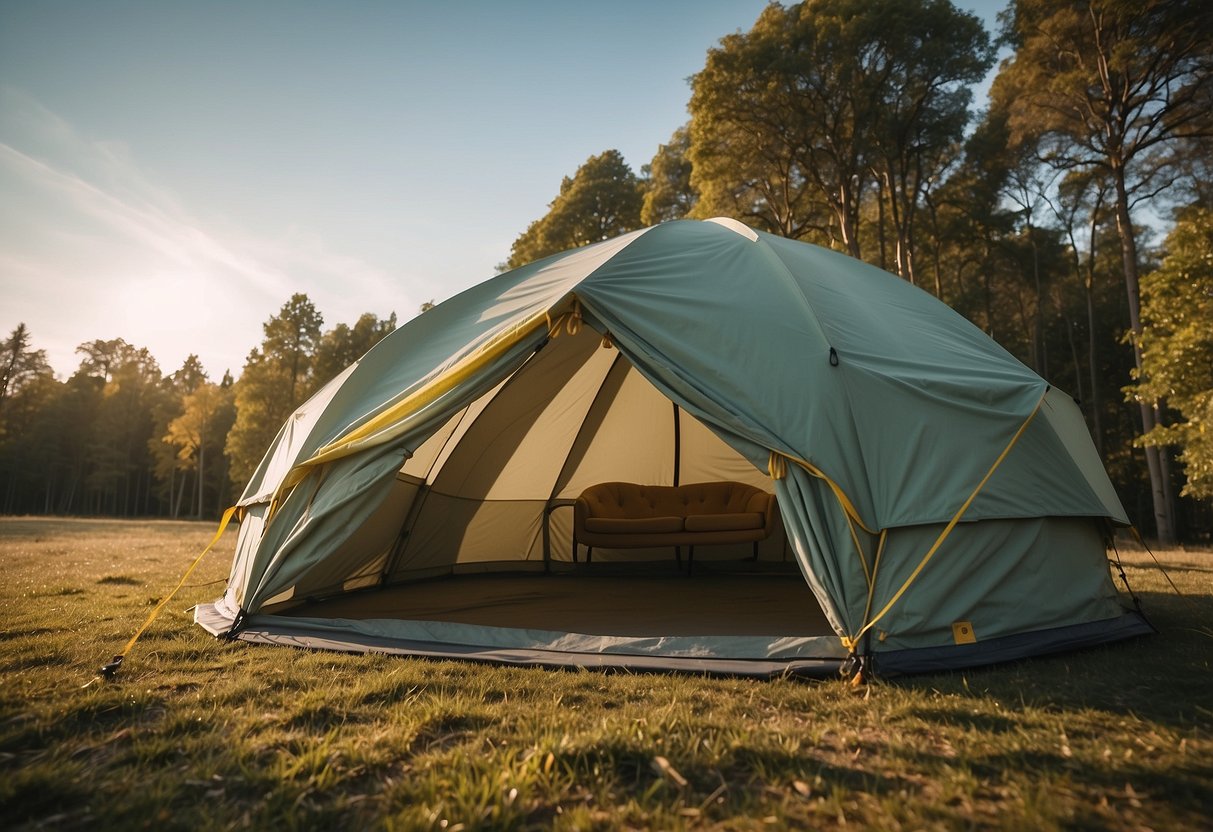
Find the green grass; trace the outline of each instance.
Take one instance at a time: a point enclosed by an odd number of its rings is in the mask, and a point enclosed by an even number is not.
[[[1158,555],[1187,598],[1176,597],[1149,556],[1128,553],[1127,573],[1162,635],[1088,651],[978,671],[884,681],[856,689],[843,682],[767,681],[526,669],[326,653],[218,642],[193,625],[187,607],[220,594],[235,539],[230,531],[134,649],[116,680],[88,684],[207,542],[214,527],[192,523],[0,519],[0,817],[7,828],[167,829],[758,828],[1001,829],[1209,829],[1213,790],[1213,553],[1172,551]]]

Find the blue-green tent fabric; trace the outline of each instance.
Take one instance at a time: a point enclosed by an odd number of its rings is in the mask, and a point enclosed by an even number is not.
[[[602,642],[603,632],[526,636],[494,626],[471,632],[457,621],[432,625],[421,640],[407,633],[407,614],[349,625],[315,621],[313,638],[357,647],[429,654],[446,642],[500,661],[600,664],[602,655],[643,656],[651,663],[759,661],[764,673],[780,663],[819,666],[858,651],[899,670],[968,664],[1111,640],[1149,631],[1144,621],[1124,607],[1107,571],[1103,535],[1128,521],[1073,403],[938,299],[881,270],[834,252],[722,220],[669,222],[531,264],[484,282],[406,323],[299,409],[283,428],[241,498],[245,516],[227,593],[197,616],[214,633],[236,627],[248,640],[308,639],[308,618],[286,619],[280,611],[310,599],[486,568],[504,571],[533,569],[542,527],[544,569],[567,560],[567,531],[555,510],[583,482],[625,478],[605,460],[623,459],[646,423],[618,414],[617,455],[587,452],[619,386],[648,390],[704,431],[705,460],[733,458],[777,494],[787,550],[799,566],[806,606],[819,607],[830,631],[790,649],[784,634],[770,633],[765,648],[707,631],[698,646]],[[668,471],[641,460],[630,469],[636,480],[669,478]],[[647,400],[620,396],[618,410]]]

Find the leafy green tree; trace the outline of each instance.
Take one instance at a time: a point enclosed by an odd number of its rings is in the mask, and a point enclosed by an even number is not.
[[[1142,365],[1137,385],[1126,389],[1131,397],[1149,402],[1164,398],[1181,415],[1182,421],[1173,425],[1157,425],[1140,439],[1145,446],[1178,446],[1187,477],[1184,495],[1213,500],[1213,208],[1195,207],[1184,213],[1166,239],[1166,256],[1160,268],[1145,277],[1142,283]]]
[[[169,429],[169,424],[182,414],[184,398],[207,380],[207,374],[196,354],[189,354],[179,369],[161,381],[161,394],[153,410],[154,430],[148,444],[151,456],[158,500],[174,519],[178,516],[187,481],[186,477],[177,475],[188,468],[188,464],[178,457],[177,449],[163,440]]]
[[[705,68],[693,78],[691,137],[692,182],[700,194],[697,216],[725,213],[750,220],[772,232],[799,239],[823,238],[860,257],[860,219],[865,196],[876,190],[883,234],[885,213],[894,230],[894,260],[903,276],[914,279],[912,252],[915,217],[925,192],[957,154],[955,147],[968,120],[969,84],[980,79],[992,61],[988,38],[979,21],[943,0],[811,0],[792,6],[768,5],[749,33],[726,36],[708,55]]]
[[[1062,168],[1097,168],[1111,181],[1136,366],[1141,373],[1140,255],[1132,213],[1137,203],[1157,196],[1170,183],[1169,156],[1175,145],[1208,136],[1213,128],[1209,107],[1213,74],[1213,5],[1201,0],[1017,0],[1004,15],[1004,36],[1016,51],[1004,65],[991,92],[1008,109],[1014,141],[1036,144],[1041,157]],[[1152,444],[1146,450],[1157,535],[1165,545],[1176,540],[1166,457]],[[1142,432],[1149,435],[1157,421],[1155,403],[1140,400]]]
[[[92,418],[96,424],[95,442],[89,446],[87,454],[86,500],[87,510],[92,513],[127,516],[146,513],[151,481],[152,462],[148,445],[154,429],[154,411],[159,392],[161,372],[157,362],[148,349],[132,346],[120,338],[109,341],[94,341],[81,345],[77,350],[85,355],[80,371],[102,380],[100,401]]]
[[[11,397],[20,393],[22,387],[41,377],[51,373],[46,357],[45,350],[34,350],[30,348],[31,336],[27,326],[20,322],[7,339],[0,346],[0,436],[4,435],[5,430],[3,417],[5,405]]]
[[[1067,241],[1073,276],[1082,286],[1084,322],[1087,336],[1086,349],[1087,360],[1086,393],[1082,374],[1077,375],[1077,397],[1083,401],[1097,449],[1102,453],[1104,449],[1103,422],[1103,386],[1097,360],[1102,341],[1114,344],[1114,337],[1100,339],[1099,334],[1103,321],[1098,312],[1096,285],[1099,274],[1099,243],[1110,214],[1107,210],[1110,188],[1106,178],[1098,176],[1092,171],[1071,171],[1059,185],[1055,200],[1049,203]]]
[[[880,184],[879,193],[887,200],[889,220],[894,232],[894,260],[898,274],[917,284],[915,257],[918,214],[932,187],[943,179],[958,154],[964,130],[970,119],[971,87],[982,79],[993,64],[994,54],[988,35],[975,15],[958,10],[949,0],[851,0],[849,23],[860,28],[858,61],[861,68],[861,84],[871,102],[871,120],[864,125],[870,136],[872,169]]]
[[[1005,268],[1001,241],[1014,233],[1015,215],[1005,203],[1003,196],[1009,175],[1010,163],[1006,149],[1007,135],[1005,119],[988,112],[966,141],[958,166],[933,194],[929,204],[939,294],[992,337],[1002,341],[1002,323],[1006,318],[998,308],[998,287]]]
[[[662,222],[684,218],[690,215],[698,199],[698,195],[691,183],[690,140],[689,124],[676,129],[668,144],[660,145],[650,164],[641,169],[646,183],[640,221],[643,226],[655,225]]]
[[[204,517],[204,499],[206,492],[206,463],[209,449],[214,457],[214,451],[222,449],[224,427],[221,423],[224,412],[232,409],[232,390],[209,382],[203,382],[184,397],[181,415],[171,421],[162,441],[175,449],[179,460],[192,464],[196,472],[196,517]]]
[[[43,436],[45,413],[60,394],[62,386],[54,377],[43,350],[32,348],[30,331],[22,322],[0,346],[0,489],[0,508],[5,513],[24,511],[45,511],[43,478],[52,460],[50,446],[35,441]]]
[[[726,35],[717,47],[709,50],[704,68],[692,78],[690,137],[691,185],[700,196],[693,215],[700,218],[721,215],[734,217],[764,230],[791,238],[824,240],[831,223],[831,209],[837,216],[838,235],[851,254],[858,255],[859,191],[867,178],[867,167],[856,137],[856,100],[832,81],[832,73],[818,71],[823,66],[847,67],[853,59],[836,37],[818,39],[814,16],[807,3],[788,8],[772,3],[765,8],[749,32]],[[821,105],[825,97],[832,97],[829,107]]]
[[[643,185],[616,149],[589,158],[572,177],[562,179],[559,195],[550,203],[548,214],[534,222],[515,240],[506,266],[511,269],[556,253],[611,238],[641,227],[640,215],[643,202]]]
[[[261,346],[250,351],[242,374],[235,386],[236,418],[226,442],[225,451],[229,460],[229,473],[234,485],[240,487],[249,479],[281,426],[300,403],[309,386],[313,355],[321,337],[322,317],[305,294],[295,294],[278,312],[263,325],[264,338]]]

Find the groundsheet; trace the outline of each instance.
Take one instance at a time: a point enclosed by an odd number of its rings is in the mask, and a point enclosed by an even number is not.
[[[393,619],[452,622],[477,625],[620,636],[818,636],[834,634],[800,574],[673,574],[665,575],[472,575],[433,579],[376,590],[364,591],[296,607],[282,614],[316,618]]]

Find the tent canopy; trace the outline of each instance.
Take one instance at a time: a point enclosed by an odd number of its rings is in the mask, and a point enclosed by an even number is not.
[[[1107,572],[1101,534],[1109,523],[1128,523],[1074,404],[960,316],[924,291],[858,260],[723,220],[670,222],[530,264],[477,285],[402,326],[308,401],[285,424],[239,501],[246,512],[227,593],[198,618],[216,633],[236,626],[243,638],[503,660],[772,671],[832,663],[852,651],[875,654],[892,669],[979,662],[1122,637],[1146,626],[1122,609]],[[572,562],[570,502],[587,486],[610,480],[663,485],[717,480],[744,481],[776,493],[784,525],[750,565],[726,546],[711,554],[716,571],[670,585],[668,551],[597,552],[594,568]],[[625,600],[642,596],[649,581],[662,615],[642,625]],[[425,610],[416,588],[450,596],[442,610]],[[785,620],[765,619],[758,611],[776,604]],[[569,615],[599,606],[598,618]],[[489,606],[513,611],[486,617]]]

